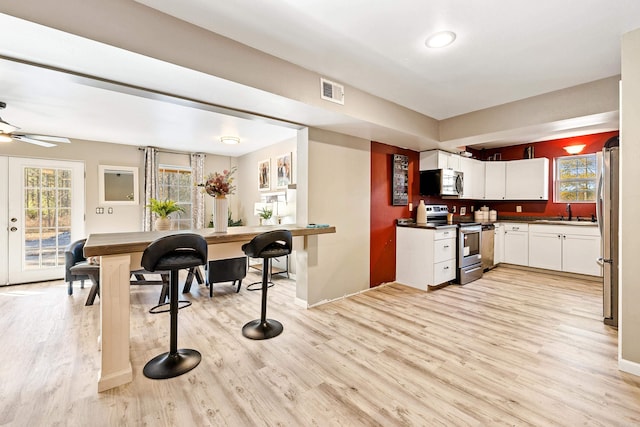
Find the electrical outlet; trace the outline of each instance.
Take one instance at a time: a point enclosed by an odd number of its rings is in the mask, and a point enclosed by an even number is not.
[[[456,213],[457,208],[458,207],[454,206],[452,207],[452,211],[450,212],[455,213]]]
[[[466,215],[466,207],[461,207],[460,210],[460,215],[462,215],[462,216]]]
[[[516,205],[516,212],[521,213],[522,211],[522,206],[518,205],[517,207]]]

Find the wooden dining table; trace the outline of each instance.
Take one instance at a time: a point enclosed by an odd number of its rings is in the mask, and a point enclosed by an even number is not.
[[[307,247],[309,237],[336,232],[336,228],[332,226],[321,227],[293,225],[276,225],[272,226],[251,226],[229,227],[227,232],[216,232],[210,229],[90,234],[84,246],[84,257],[100,256],[100,341],[101,352],[100,371],[98,377],[98,393],[131,382],[133,377],[130,359],[130,272],[139,268],[143,252],[150,243],[163,236],[180,233],[194,233],[202,235],[208,243],[208,258],[212,260],[245,256],[241,249],[242,245],[263,232],[278,229],[290,230],[294,238],[300,237],[305,239],[303,247]],[[307,267],[299,262],[297,268]]]

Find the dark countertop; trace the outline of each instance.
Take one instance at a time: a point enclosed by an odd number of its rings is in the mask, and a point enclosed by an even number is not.
[[[458,224],[457,223],[449,224],[432,224],[434,223],[419,224],[414,222],[414,223],[401,224],[397,224],[397,227],[415,228],[426,229],[444,229],[457,228]]]
[[[597,222],[593,222],[586,218],[580,220],[572,219],[572,221],[565,220],[560,220],[559,217],[545,217],[523,216],[499,216],[497,221],[484,221],[478,222],[473,220],[473,216],[468,215],[463,217],[458,216],[454,217],[454,222],[451,224],[417,224],[414,222],[406,224],[396,224],[400,227],[425,228],[427,229],[450,228],[456,227],[460,224],[473,223],[483,225],[494,225],[497,223],[522,223],[544,225],[556,225],[579,226],[597,226]]]

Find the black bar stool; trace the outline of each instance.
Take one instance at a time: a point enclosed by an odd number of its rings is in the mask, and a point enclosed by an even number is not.
[[[242,246],[242,249],[247,256],[255,258],[263,258],[262,281],[262,295],[261,318],[249,322],[243,326],[242,332],[245,337],[257,340],[268,339],[279,335],[283,330],[283,325],[278,321],[271,319],[266,319],[266,313],[267,293],[269,277],[269,259],[291,254],[292,249],[292,235],[290,231],[286,230],[275,230],[263,233],[255,237],[248,243]]]
[[[148,246],[143,253],[141,264],[148,272],[161,271],[170,271],[169,309],[170,315],[170,351],[157,356],[145,364],[143,372],[146,377],[154,379],[164,379],[179,376],[195,368],[201,362],[201,355],[198,351],[190,349],[177,349],[178,309],[178,270],[204,265],[207,259],[207,244],[204,238],[197,234],[186,233],[167,236],[157,239]]]

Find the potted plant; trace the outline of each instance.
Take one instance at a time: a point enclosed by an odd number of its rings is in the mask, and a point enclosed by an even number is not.
[[[260,221],[260,225],[263,225],[263,220],[267,220],[271,218],[273,213],[272,209],[266,206],[264,207],[263,207],[259,213]]]
[[[178,212],[184,212],[184,209],[177,204],[174,200],[169,199],[162,201],[151,197],[148,207],[152,213],[156,214],[158,217],[155,222],[155,230],[169,230],[171,225],[170,219],[168,217],[171,213]]]

